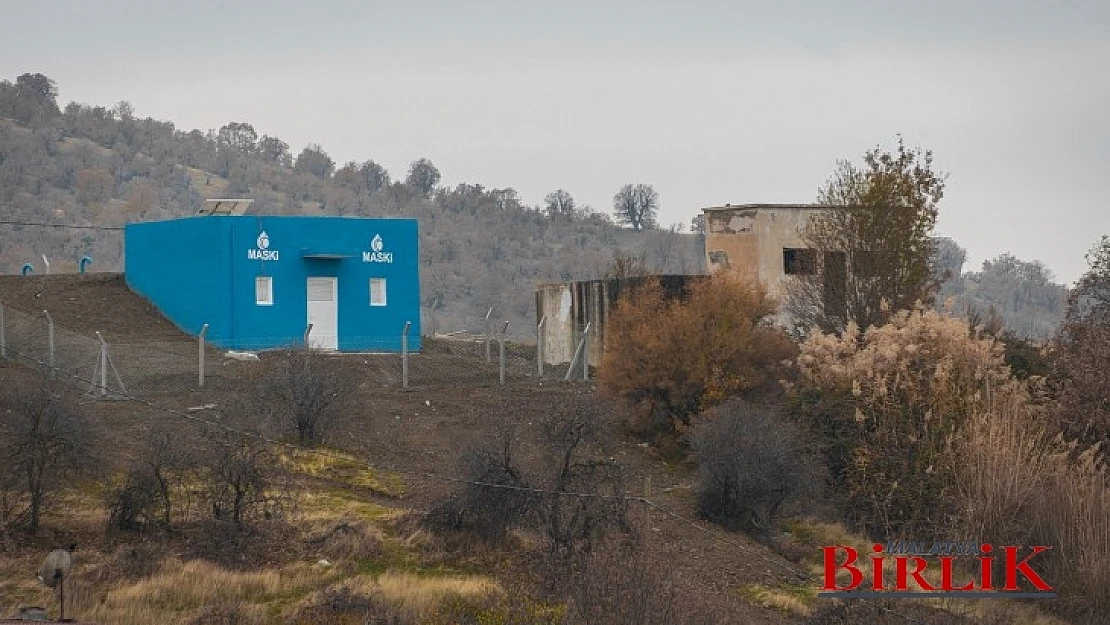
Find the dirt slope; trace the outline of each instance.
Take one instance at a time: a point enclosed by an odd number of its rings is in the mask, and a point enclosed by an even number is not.
[[[90,336],[98,330],[107,337],[126,337],[131,341],[152,340],[187,340],[186,336],[161,314],[154,305],[128,288],[121,273],[89,273],[28,276],[0,275],[0,301],[4,306],[33,315],[40,315],[43,310],[48,310],[58,326]]]

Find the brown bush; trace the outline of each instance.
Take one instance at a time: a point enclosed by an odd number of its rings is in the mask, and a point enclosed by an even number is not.
[[[949,453],[950,441],[970,416],[985,409],[989,395],[1005,388],[1020,393],[1004,361],[1001,344],[992,337],[969,336],[967,322],[932,311],[899,311],[888,324],[860,333],[852,323],[841,336],[814,333],[802,346],[798,362],[802,377],[795,396],[801,399],[797,406],[814,410],[800,415],[821,436],[837,486],[842,492],[847,517],[878,535],[913,530],[925,533],[946,529],[954,513],[956,458]]]
[[[467,448],[462,453],[459,460],[460,473],[468,482],[455,494],[437,503],[424,518],[423,524],[433,530],[470,531],[488,542],[502,539],[510,529],[524,524],[528,514],[535,502],[535,496],[526,489],[530,487],[516,458],[518,443],[514,428],[508,423],[498,427],[494,437]]]
[[[1110,478],[1097,448],[1083,449],[1047,432],[1043,416],[1019,396],[998,394],[991,409],[973,417],[953,448],[961,459],[959,477],[962,525],[967,534],[1000,544],[1052,546],[1051,551],[1039,556],[1038,568],[1061,595],[1057,607],[1086,623],[1110,609]]]
[[[311,447],[321,443],[335,420],[343,411],[343,402],[350,392],[350,379],[347,370],[334,364],[334,360],[320,352],[307,349],[298,349],[280,354],[278,364],[263,381],[260,387],[260,395],[265,397],[280,430],[293,436],[300,446]]]
[[[729,529],[740,529],[763,538],[769,537],[774,521],[785,505],[804,495],[812,495],[819,491],[821,476],[816,464],[810,457],[794,424],[782,416],[735,399],[705,413],[699,418],[691,434],[692,447],[697,455],[698,466],[696,491],[699,514]]]
[[[408,625],[412,621],[403,618],[393,609],[385,605],[372,595],[359,593],[346,586],[336,588],[328,588],[310,604],[299,608],[288,622],[292,625],[314,625],[324,623],[335,625]]]
[[[607,327],[606,350],[597,378],[603,390],[636,406],[644,429],[659,432],[690,424],[690,417],[733,396],[772,392],[785,372],[782,363],[795,355],[796,349],[785,333],[769,322],[777,307],[762,285],[738,273],[722,272],[692,284],[686,300],[666,300],[658,281],[650,281],[620,300]]]
[[[68,394],[69,389],[42,377],[26,387],[9,385],[0,392],[0,531],[16,525],[25,526],[32,534],[38,530],[43,515],[50,511],[53,494],[69,481],[94,469],[93,446],[88,419]]]

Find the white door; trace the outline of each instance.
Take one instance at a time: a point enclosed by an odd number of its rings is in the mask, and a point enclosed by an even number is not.
[[[307,322],[312,326],[308,336],[308,347],[319,349],[338,350],[338,318],[337,277],[309,277],[307,281]]]

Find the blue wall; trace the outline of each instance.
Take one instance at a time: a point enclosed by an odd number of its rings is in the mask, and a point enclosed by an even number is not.
[[[125,278],[130,288],[153,302],[167,318],[188,334],[198,335],[203,324],[208,323],[210,327],[206,337],[219,345],[233,335],[231,311],[226,304],[230,283],[230,246],[231,222],[219,218],[193,217],[178,220],[127,224],[124,234],[124,256]]]
[[[186,332],[196,335],[202,323],[210,323],[208,338],[223,348],[264,349],[301,344],[307,320],[307,277],[330,276],[338,278],[339,350],[344,351],[400,351],[402,326],[410,320],[409,345],[413,351],[420,349],[419,264],[417,221],[410,219],[382,219],[275,216],[205,216],[177,220],[128,225],[125,234],[125,268],[128,284],[155,304]],[[272,276],[274,304],[270,307],[255,304],[255,277]],[[370,306],[369,278],[386,278],[387,306]],[[266,232],[266,246],[259,246],[260,233]],[[380,237],[380,250],[373,250],[374,237]]]

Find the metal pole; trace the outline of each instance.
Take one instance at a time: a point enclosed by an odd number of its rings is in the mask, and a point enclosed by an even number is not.
[[[402,387],[405,389],[409,388],[409,361],[408,338],[409,331],[411,326],[411,322],[406,321],[402,334]]]
[[[566,381],[570,381],[572,378],[579,358],[582,353],[584,343],[581,339],[577,345],[574,354],[570,363],[564,379]]]
[[[501,385],[505,385],[505,335],[510,321],[505,321],[499,340],[499,380]]]
[[[0,358],[6,358],[6,335],[4,313],[4,308],[1,302],[0,305]]]
[[[95,334],[99,341],[101,346],[100,353],[100,395],[104,397],[107,393],[107,376],[108,362],[107,345],[99,331],[96,331]]]
[[[484,343],[485,355],[485,362],[489,363],[491,360],[491,354],[490,345],[491,339],[490,318],[494,309],[490,306],[485,317],[485,339]]]
[[[49,361],[51,372],[51,378],[56,380],[55,342],[54,323],[51,316],[47,310],[43,310],[43,313],[46,317],[48,321],[48,339]]]
[[[205,336],[209,326],[207,323],[202,326],[198,339],[198,361],[199,365],[198,370],[198,379],[199,387],[203,388],[205,381]]]
[[[544,327],[546,320],[546,316],[543,316],[537,326],[537,373],[539,377],[543,377],[543,367],[544,363],[543,352]]]
[[[588,349],[589,339],[589,335],[591,327],[591,322],[588,322],[583,332],[582,347],[582,361],[583,367],[582,371],[583,377],[583,381],[589,381],[589,353]]]
[[[60,608],[59,621],[65,621],[65,576],[60,568],[55,570],[55,578],[57,581],[59,589],[59,600]]]

